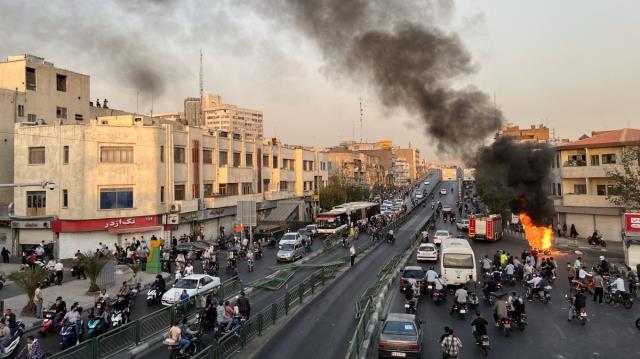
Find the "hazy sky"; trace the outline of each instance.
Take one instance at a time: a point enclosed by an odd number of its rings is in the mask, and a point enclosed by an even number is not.
[[[204,91],[221,94],[226,102],[264,111],[265,136],[278,136],[288,143],[326,146],[359,136],[359,96],[364,104],[364,138],[368,140],[389,139],[403,146],[411,144],[423,150],[423,157],[434,159],[433,141],[425,136],[421,123],[403,111],[384,109],[371,86],[330,74],[318,47],[298,29],[272,14],[263,1],[130,0],[114,1],[5,1],[0,2],[0,57],[25,52],[44,57],[58,66],[91,75],[92,99],[108,97],[112,107],[136,111],[136,92],[140,91],[140,112],[148,112],[151,107],[149,88],[155,88],[154,112],[181,111],[182,97],[198,95],[199,50],[204,51]],[[461,0],[455,2],[454,10],[435,17],[426,15],[423,21],[459,35],[473,57],[478,72],[470,76],[456,79],[456,86],[474,85],[494,97],[507,120],[525,126],[535,123],[543,123],[554,129],[558,137],[574,139],[588,131],[639,126],[640,89],[640,2],[631,0],[610,2],[586,0]],[[417,6],[416,15],[424,10]]]

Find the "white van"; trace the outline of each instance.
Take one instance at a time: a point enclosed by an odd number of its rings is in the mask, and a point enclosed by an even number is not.
[[[285,261],[289,262],[293,262],[300,258],[304,257],[304,251],[302,239],[299,233],[295,232],[290,232],[285,234],[279,242],[278,246],[277,259],[278,262]]]
[[[469,279],[469,275],[472,275],[472,279],[475,281],[477,280],[475,256],[473,250],[466,239],[456,238],[450,238],[442,242],[440,254],[440,269],[441,277],[445,279],[448,285],[460,285],[466,283]]]

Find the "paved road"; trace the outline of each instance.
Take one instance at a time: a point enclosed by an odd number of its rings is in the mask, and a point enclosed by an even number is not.
[[[495,358],[544,359],[625,358],[640,358],[640,346],[637,341],[640,333],[634,326],[634,322],[640,315],[640,301],[630,310],[594,304],[588,297],[587,308],[590,320],[585,327],[566,321],[568,305],[563,296],[568,290],[565,266],[566,262],[575,260],[576,255],[571,251],[553,253],[561,268],[554,286],[551,302],[546,305],[538,302],[527,302],[526,307],[530,323],[524,332],[515,331],[508,339],[492,327],[488,327],[492,349],[489,355]],[[450,317],[449,312],[452,301],[450,296],[445,305],[435,306],[430,299],[422,299],[418,309],[418,315],[425,323],[422,343],[424,347],[423,358],[441,358],[441,352],[437,341],[442,333],[444,326],[451,326],[464,343],[461,358],[480,358],[480,352],[474,344],[470,324],[473,316],[462,319],[456,316]],[[520,253],[528,247],[524,240],[512,238],[505,238],[497,243],[471,242],[477,258],[486,254],[490,256],[498,249],[503,249],[512,253]],[[394,291],[390,312],[403,312],[404,300],[399,291]],[[484,317],[493,325],[492,310],[485,304],[481,302],[479,309]],[[437,227],[456,231],[454,225],[445,225],[440,222]],[[596,263],[597,257],[588,256],[584,259],[589,263]],[[523,294],[524,288],[517,283],[513,289]]]
[[[338,358],[343,356],[346,351],[356,325],[355,316],[355,300],[369,287],[375,283],[377,274],[384,263],[393,256],[399,254],[406,249],[410,237],[426,220],[432,211],[430,206],[419,209],[418,213],[397,231],[397,240],[395,245],[383,244],[363,259],[357,261],[355,267],[324,291],[310,304],[306,306],[281,330],[277,333],[261,351],[254,355],[258,358],[292,358],[296,357],[311,358]],[[441,200],[451,200],[455,203],[454,194],[449,194]],[[438,184],[436,188],[450,188],[451,183]],[[305,340],[291,340],[292,336],[296,338],[305,338]],[[433,182],[430,187],[436,186]]]
[[[262,290],[257,290],[251,293],[249,297],[252,305],[252,313],[257,313],[263,310],[284,295],[288,287],[295,287],[318,268],[301,268],[295,272],[292,278],[288,281],[287,285],[276,291]],[[340,246],[336,246],[331,252],[320,255],[307,263],[329,263],[348,256],[348,249],[344,248]],[[141,358],[155,358],[166,355],[166,349],[161,345],[156,345],[155,347],[139,356]],[[365,235],[361,235],[359,240],[355,241],[356,249],[364,246],[370,239]],[[433,183],[437,177],[434,173],[429,180]],[[408,198],[407,203],[408,209],[412,208]],[[212,339],[205,336],[205,342]],[[400,251],[401,244],[395,246]],[[370,253],[365,259],[371,256],[376,253]],[[419,213],[414,219],[420,217]],[[275,264],[275,258],[271,263]],[[350,318],[354,318],[352,313]],[[380,246],[385,248],[385,245]],[[352,302],[351,307],[354,307]]]

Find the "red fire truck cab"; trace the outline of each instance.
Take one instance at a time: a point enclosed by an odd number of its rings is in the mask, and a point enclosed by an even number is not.
[[[496,241],[502,238],[503,229],[501,216],[498,214],[493,214],[486,216],[471,216],[469,220],[469,238],[476,240]]]

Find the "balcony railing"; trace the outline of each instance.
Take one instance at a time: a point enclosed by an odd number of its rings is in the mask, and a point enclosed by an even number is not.
[[[571,160],[563,163],[563,167],[582,167],[587,166],[587,162],[583,160]]]

